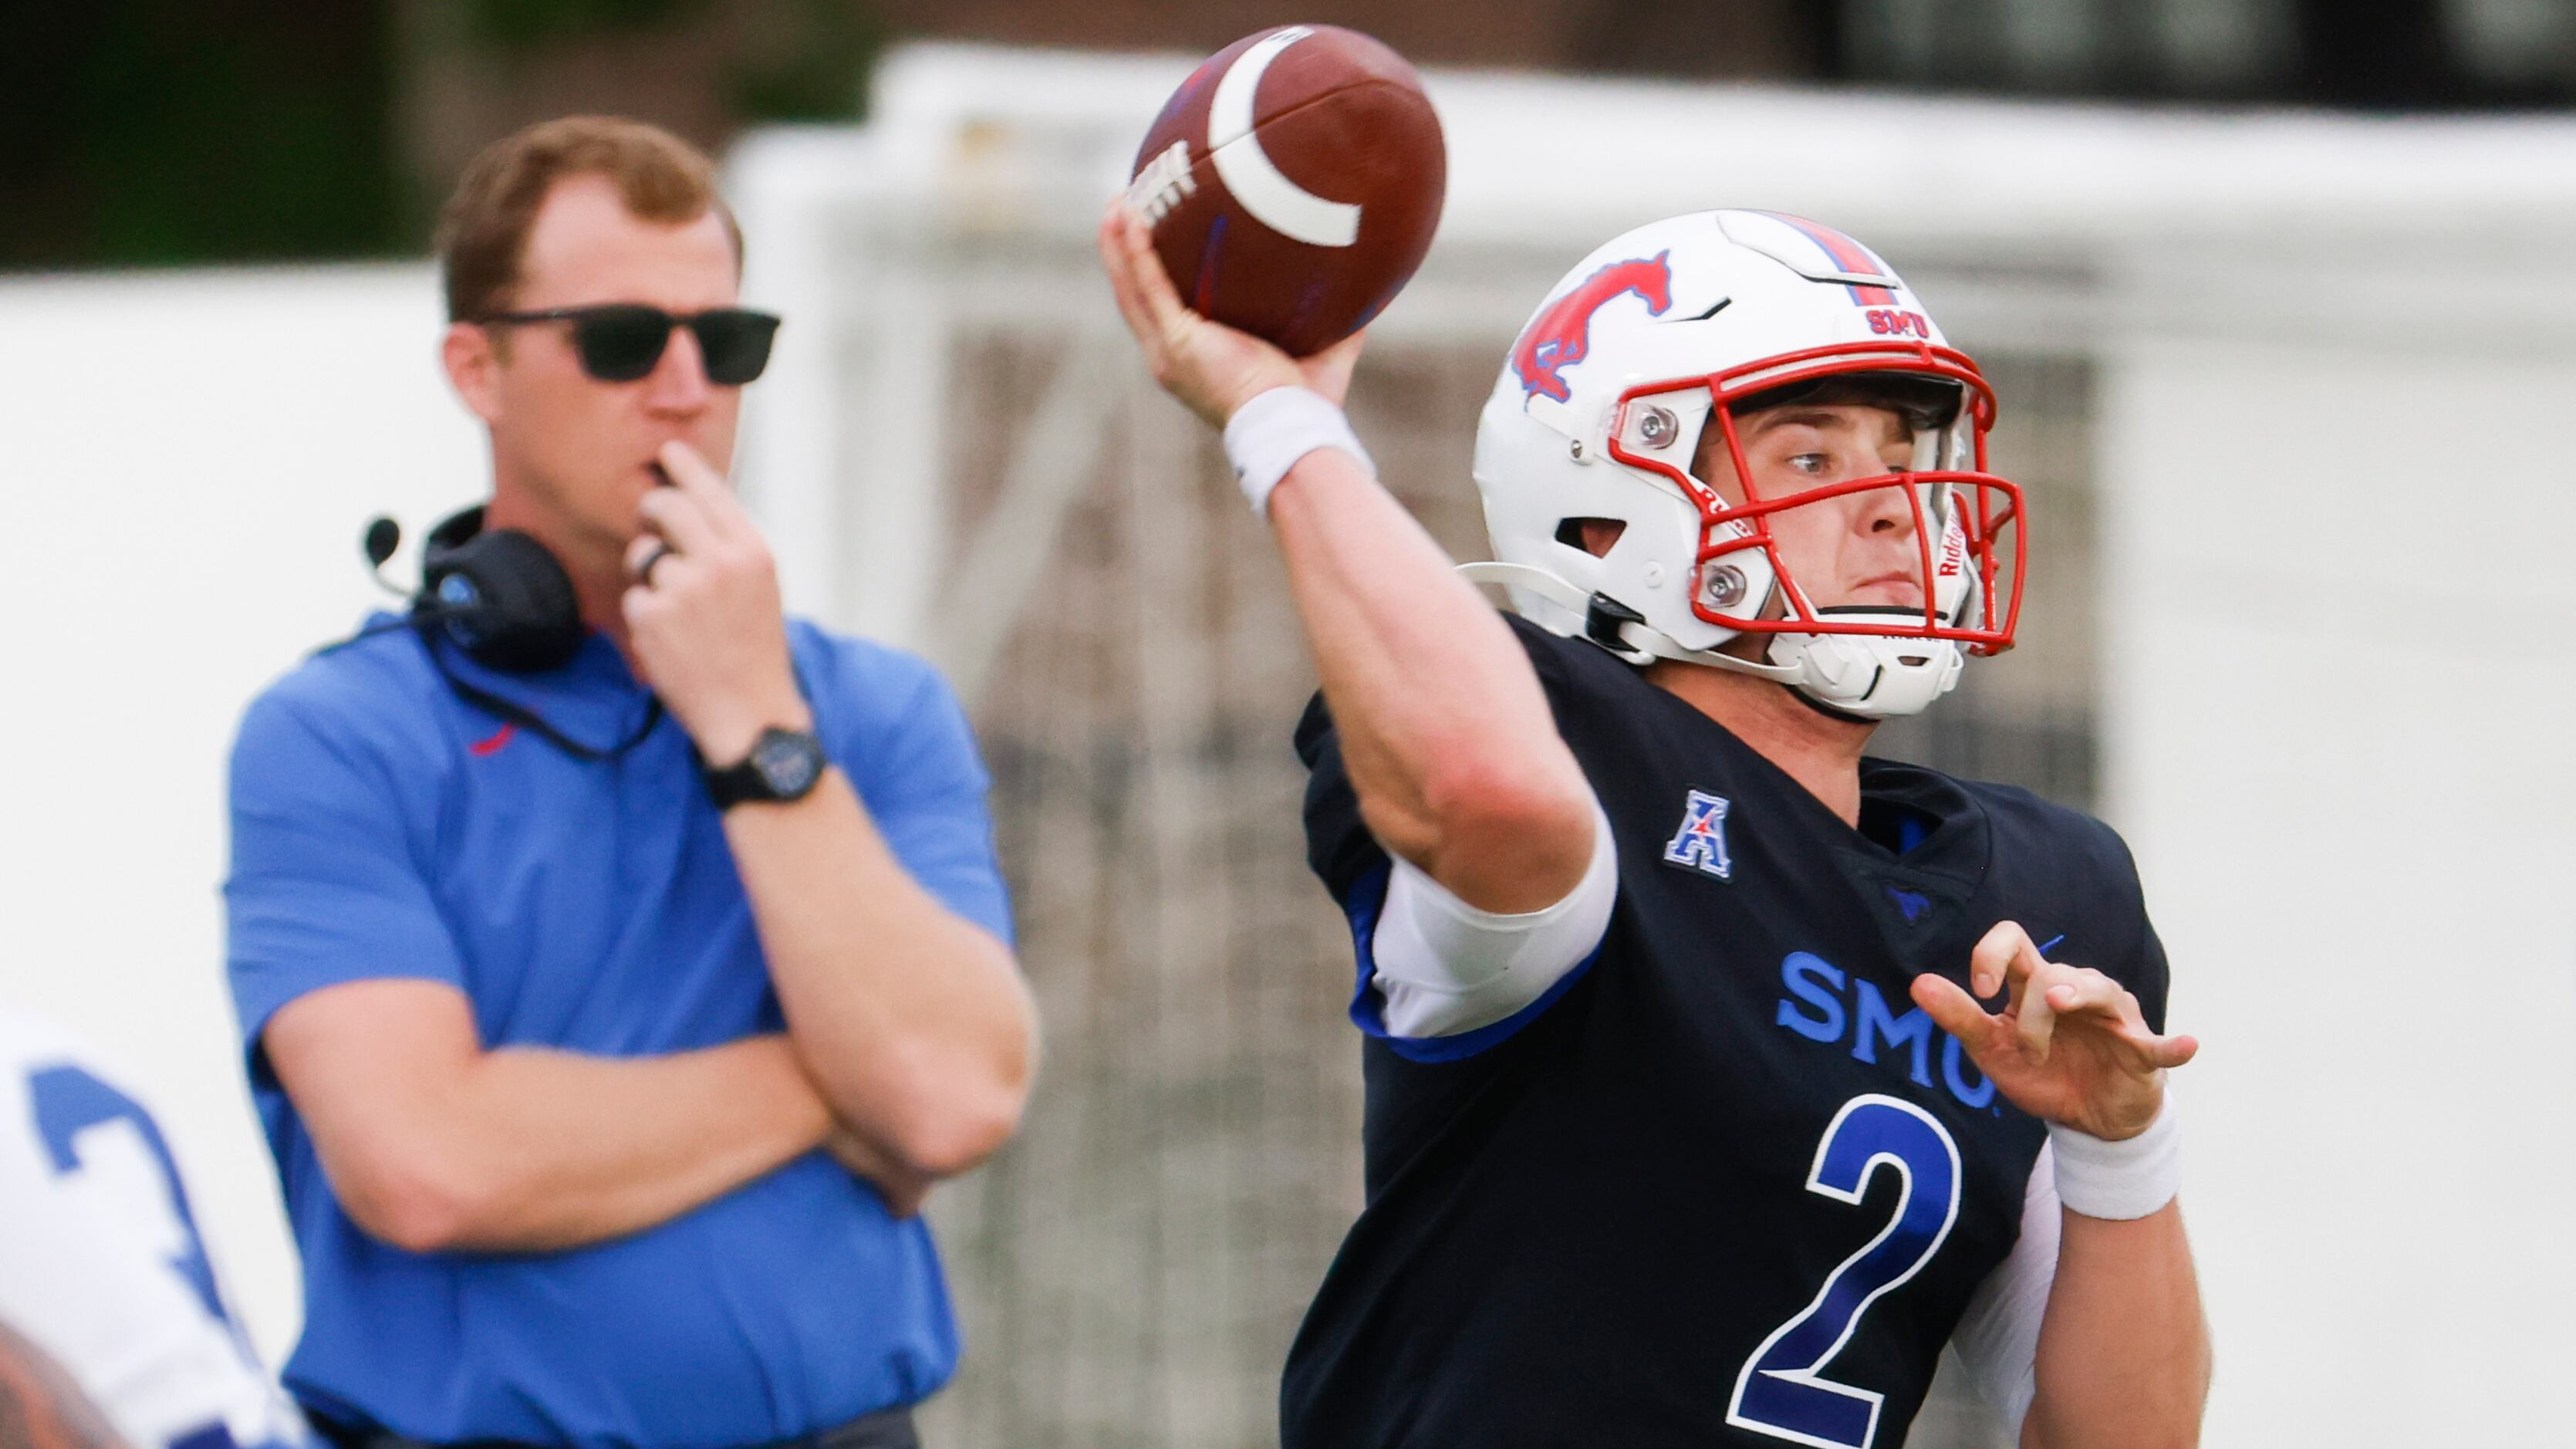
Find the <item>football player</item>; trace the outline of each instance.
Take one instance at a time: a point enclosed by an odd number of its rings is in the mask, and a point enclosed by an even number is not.
[[[1222,433],[1247,497],[1273,528],[1323,686],[1300,729],[1310,861],[1352,921],[1366,1080],[1365,1202],[1292,1347],[1281,1400],[1286,1446],[1900,1445],[1948,1342],[2027,1447],[2192,1443],[2209,1375],[2206,1331],[2177,1206],[2176,1136],[2164,1078],[2196,1045],[2162,1032],[2167,970],[2124,845],[2104,825],[2020,791],[1863,756],[1876,721],[1923,709],[1955,683],[1965,657],[2009,647],[2026,547],[2019,490],[1984,470],[1993,391],[1880,258],[1835,230],[1768,212],[1679,216],[1617,237],[1571,270],[1523,329],[1480,420],[1474,469],[1498,561],[1469,572],[1510,589],[1518,617],[1497,614],[1383,487],[1339,410],[1360,339],[1299,361],[1182,305],[1136,220],[1113,205],[1098,238],[1119,305],[1157,381]]]
[[[0,1234],[0,1317],[58,1359],[132,1449],[308,1449],[311,1434],[230,1314],[196,1229],[176,1163],[156,1121],[94,1047],[47,1021],[0,1009],[0,1204],[5,1204],[7,1231]]]

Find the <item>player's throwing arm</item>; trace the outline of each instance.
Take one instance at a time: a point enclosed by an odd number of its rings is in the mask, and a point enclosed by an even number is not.
[[[1099,247],[1120,308],[1156,381],[1210,425],[1220,429],[1247,494],[1272,523],[1366,823],[1381,843],[1475,908],[1496,913],[1536,912],[1567,896],[1593,857],[1591,789],[1555,730],[1527,657],[1501,619],[1410,514],[1379,483],[1339,411],[1365,334],[1355,334],[1304,360],[1292,359],[1270,343],[1202,317],[1181,304],[1141,223],[1121,201],[1103,218]]]

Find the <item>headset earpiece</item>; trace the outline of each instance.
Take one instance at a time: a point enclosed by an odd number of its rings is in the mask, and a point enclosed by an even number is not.
[[[412,602],[416,620],[442,629],[473,658],[493,668],[514,673],[540,672],[562,666],[579,649],[585,633],[573,584],[559,562],[534,537],[516,530],[482,530],[483,510],[478,505],[442,521],[425,540],[421,591]]]
[[[442,521],[423,542],[422,583],[403,619],[373,625],[315,652],[317,657],[400,628],[418,631],[438,673],[465,704],[533,732],[580,762],[615,759],[650,736],[666,714],[661,700],[653,696],[641,724],[625,738],[603,749],[573,739],[524,706],[460,679],[439,660],[435,629],[481,663],[504,672],[533,673],[560,667],[578,650],[586,634],[573,584],[558,560],[532,536],[516,530],[483,531],[484,509],[478,505]],[[362,546],[372,572],[382,584],[381,567],[399,545],[400,527],[390,518],[377,518],[367,527]]]

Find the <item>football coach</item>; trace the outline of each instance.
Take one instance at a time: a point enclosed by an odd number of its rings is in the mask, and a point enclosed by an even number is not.
[[[917,1443],[910,1407],[948,1380],[960,1348],[932,1238],[914,1212],[932,1181],[972,1168],[1015,1129],[1033,1069],[1034,1013],[1014,960],[977,753],[953,693],[919,659],[785,618],[768,548],[726,483],[743,387],[761,373],[778,320],[739,307],[741,239],[704,156],[669,134],[631,121],[572,117],[502,140],[470,164],[440,222],[447,378],[490,435],[490,502],[439,526],[426,546],[423,597],[286,674],[247,710],[231,761],[227,957],[250,1073],[303,1261],[307,1318],[284,1380],[323,1430],[349,1449],[418,1445],[873,1449]]]

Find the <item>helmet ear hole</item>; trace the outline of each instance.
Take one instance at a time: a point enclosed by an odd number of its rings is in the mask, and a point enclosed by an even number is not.
[[[1596,517],[1565,517],[1560,520],[1553,536],[1558,543],[1599,557],[1606,556],[1624,533],[1628,523],[1624,520]]]

